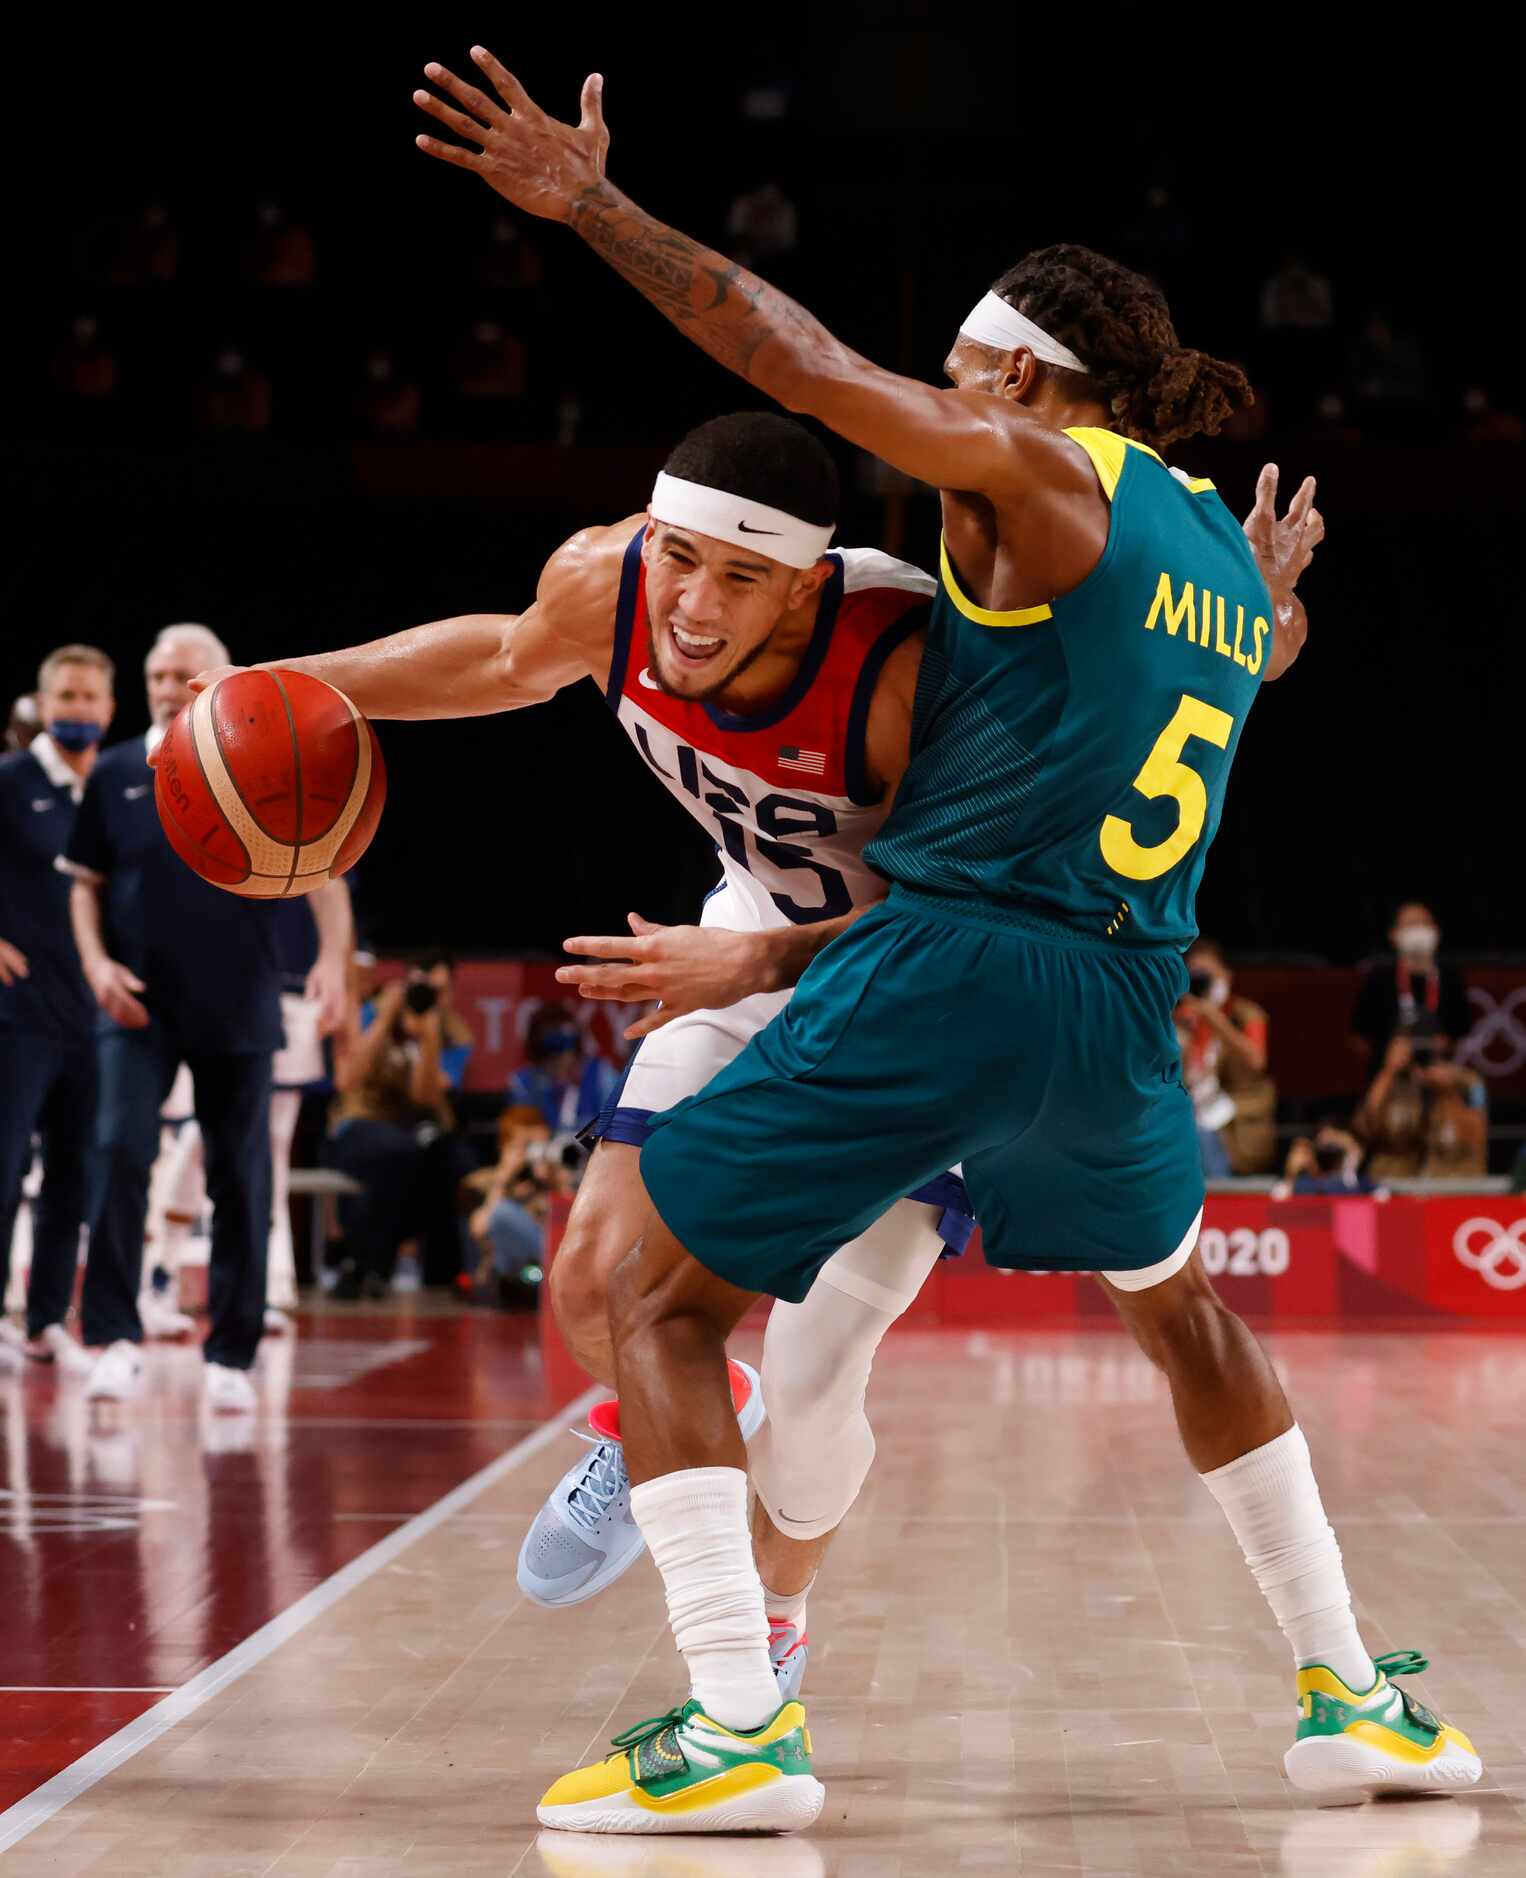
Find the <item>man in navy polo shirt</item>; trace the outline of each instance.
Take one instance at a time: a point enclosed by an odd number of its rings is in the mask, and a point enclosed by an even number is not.
[[[74,878],[69,906],[80,959],[101,1014],[100,1095],[95,1138],[99,1169],[83,1301],[85,1341],[104,1347],[86,1390],[92,1398],[119,1399],[135,1394],[141,1376],[139,1291],[149,1174],[159,1144],[159,1114],[180,1061],[190,1065],[213,1210],[210,1282],[211,1330],[204,1347],[207,1399],[212,1408],[243,1410],[256,1405],[249,1376],[263,1328],[271,1198],[269,1127],[272,1053],[282,1044],[280,964],[270,906],[225,892],[199,879],[173,852],[158,820],[148,756],[186,700],[191,675],[227,660],[226,650],[207,627],[178,624],[163,630],[145,662],[151,730],[103,754],[89,781],[62,865]],[[319,928],[320,955],[309,989],[333,1010],[342,1007],[348,917],[343,883],[333,881],[308,898]]]
[[[6,1065],[0,1104],[0,1298],[8,1282],[12,1235],[34,1132],[42,1139],[43,1183],[34,1211],[26,1338],[0,1315],[0,1361],[18,1361],[22,1350],[71,1372],[90,1368],[89,1358],[63,1327],[72,1299],[80,1232],[87,1204],[88,1151],[96,1096],[95,1009],[70,931],[67,882],[54,865],[68,843],[80,799],[113,711],[113,662],[97,648],[71,643],[52,652],[39,668],[37,700],[41,730],[25,752],[0,758],[0,1054]]]

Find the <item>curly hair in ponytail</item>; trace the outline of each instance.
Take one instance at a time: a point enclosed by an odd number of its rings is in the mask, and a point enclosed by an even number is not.
[[[1074,380],[1078,395],[1092,395],[1110,409],[1116,429],[1125,436],[1160,448],[1196,434],[1214,434],[1233,413],[1254,403],[1254,392],[1241,368],[1180,345],[1163,294],[1143,276],[1082,246],[1062,243],[1032,252],[995,282],[993,291],[1068,347],[1090,368],[1087,377],[1046,366]]]

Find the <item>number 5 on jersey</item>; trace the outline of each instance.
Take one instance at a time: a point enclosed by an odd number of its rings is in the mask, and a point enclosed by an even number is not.
[[[1117,874],[1134,881],[1155,880],[1177,864],[1201,836],[1207,813],[1207,790],[1201,774],[1180,759],[1188,739],[1197,738],[1224,750],[1235,724],[1230,714],[1185,693],[1172,719],[1163,730],[1131,786],[1149,800],[1165,796],[1175,797],[1179,812],[1177,826],[1163,842],[1145,847],[1136,841],[1131,823],[1116,815],[1107,815],[1100,828],[1100,845],[1104,860]]]

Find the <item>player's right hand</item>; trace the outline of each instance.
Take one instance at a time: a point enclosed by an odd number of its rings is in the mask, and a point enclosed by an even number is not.
[[[250,668],[230,664],[207,669],[193,676],[188,682],[188,688],[193,694],[201,692],[225,678]]]
[[[89,984],[102,1010],[118,1024],[127,1029],[146,1028],[150,1021],[149,1011],[134,994],[146,991],[146,986],[129,968],[117,961],[107,959],[90,975]]]
[[[8,987],[29,977],[29,963],[24,953],[4,939],[0,939],[0,986]]]

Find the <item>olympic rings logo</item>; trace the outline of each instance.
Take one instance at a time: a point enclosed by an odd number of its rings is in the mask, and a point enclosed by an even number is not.
[[[1491,992],[1477,987],[1469,988],[1468,995],[1480,1014],[1458,1051],[1458,1061],[1471,1063],[1487,1077],[1510,1078],[1526,1065],[1526,1025],[1517,1014],[1526,1008],[1526,986],[1518,986],[1497,1000]]]
[[[1490,1287],[1503,1291],[1514,1291],[1526,1284],[1526,1218],[1519,1219],[1507,1227],[1492,1217],[1476,1217],[1462,1224],[1454,1234],[1453,1249],[1460,1262],[1479,1273]]]

